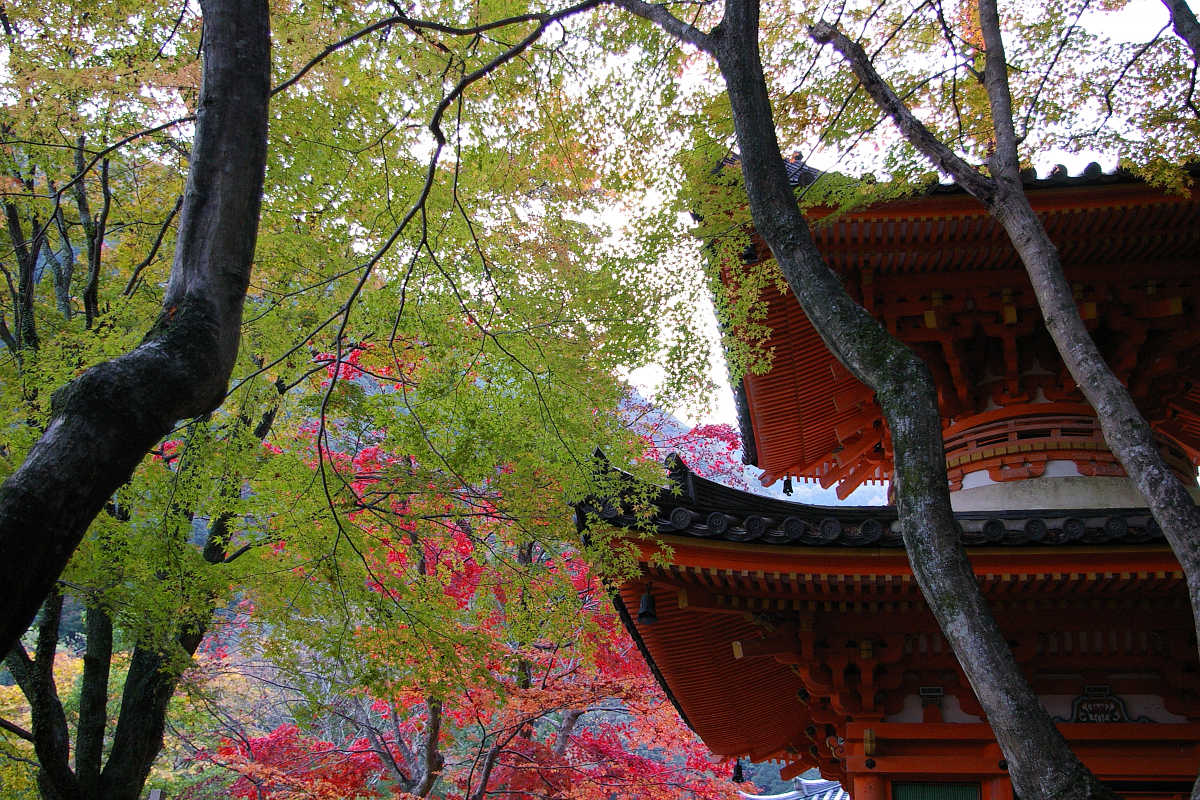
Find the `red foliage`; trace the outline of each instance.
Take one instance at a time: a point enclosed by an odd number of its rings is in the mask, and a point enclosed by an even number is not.
[[[414,584],[430,591],[449,628],[463,636],[458,667],[441,670],[436,686],[420,662],[435,655],[413,651],[411,633],[398,621],[355,631],[362,657],[375,659],[395,677],[360,706],[369,717],[353,720],[372,736],[338,744],[303,736],[295,726],[285,725],[257,738],[225,741],[211,758],[240,774],[229,791],[236,797],[284,800],[299,798],[381,797],[417,780],[428,762],[419,757],[433,714],[440,714],[440,735],[433,745],[445,758],[433,796],[459,798],[496,794],[512,800],[683,800],[724,800],[737,797],[728,763],[717,763],[668,702],[619,619],[606,591],[577,554],[523,543],[529,532],[514,530],[499,511],[501,483],[512,470],[504,464],[482,486],[445,488],[439,475],[368,440],[350,452],[333,450],[337,436],[319,437],[315,423],[304,430],[296,448],[315,469],[319,459],[343,479],[339,511],[364,534],[363,555],[370,569],[368,588],[383,595]],[[740,441],[731,426],[701,426],[659,441],[658,452],[679,452],[697,472],[741,482]],[[330,353],[318,357],[331,379],[365,381],[373,374],[361,359],[370,349],[357,346],[338,359]],[[528,621],[531,598],[546,605],[547,631]],[[295,558],[281,542],[266,558]],[[460,682],[447,690],[445,674]]]
[[[224,739],[216,755],[221,763],[239,772],[240,776],[229,789],[231,796],[252,800],[288,800],[301,797],[314,799],[382,796],[372,788],[373,778],[379,775],[382,765],[379,758],[369,747],[365,739],[359,739],[340,747],[331,743],[302,736],[295,725],[282,725],[264,736],[237,742]]]

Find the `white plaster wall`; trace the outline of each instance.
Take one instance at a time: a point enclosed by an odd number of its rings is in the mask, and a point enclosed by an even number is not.
[[[1021,509],[1056,509],[1145,507],[1146,503],[1128,478],[1080,476],[1072,462],[1051,461],[1043,477],[999,483],[992,482],[984,470],[964,476],[963,489],[951,493],[952,508],[956,511],[983,511]],[[1188,489],[1200,503],[1200,488],[1194,485]]]
[[[1188,723],[1188,718],[1172,713],[1165,709],[1162,697],[1157,695],[1126,694],[1118,696],[1125,702],[1126,711],[1132,721],[1144,717],[1156,723]],[[1070,719],[1075,695],[1040,695],[1039,700],[1054,719]]]

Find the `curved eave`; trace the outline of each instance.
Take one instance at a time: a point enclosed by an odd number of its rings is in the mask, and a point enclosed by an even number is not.
[[[895,526],[895,508],[818,506],[758,496],[702,478],[675,459],[669,486],[651,487],[657,499],[649,515],[659,534],[654,541],[643,539],[647,516],[636,517],[619,499],[593,499],[579,505],[579,521],[627,528],[640,550],[641,574],[618,587],[613,598],[619,614],[666,694],[686,722],[718,755],[785,760],[793,771],[814,765],[837,775],[842,765],[811,755],[808,725],[824,725],[828,715],[797,695],[798,678],[792,663],[772,658],[759,619],[828,620],[846,630],[874,631],[883,624],[891,636],[936,629],[914,580],[902,545],[879,536],[871,545],[861,546],[861,528],[871,522]],[[1031,612],[1030,602],[1044,604],[1047,618],[1072,604],[1137,599],[1179,600],[1179,616],[1187,613],[1182,572],[1143,508],[1069,511],[958,513],[965,534],[979,541],[967,547],[982,590],[995,606],[1002,624],[1020,626]],[[817,545],[804,537],[785,542],[746,539],[746,519],[756,515],[820,526],[833,519],[845,535]],[[657,620],[643,624],[631,614],[647,591],[654,600]],[[1047,529],[1040,543],[1030,543],[1024,534],[1035,520]],[[1060,533],[1071,519],[1079,525],[1080,537],[1066,542]],[[672,513],[683,508],[688,524],[670,531]],[[1013,531],[990,544],[982,529],[991,522],[990,531]],[[617,485],[636,479],[614,470]],[[724,519],[724,526],[708,524],[708,514]]]
[[[789,548],[841,548],[863,553],[872,548],[903,550],[898,514],[894,506],[825,506],[781,500],[729,487],[695,474],[676,456],[668,462],[671,485],[647,487],[628,474],[609,468],[618,485],[628,486],[630,496],[656,495],[649,509],[636,508],[618,498],[585,500],[577,506],[581,520],[597,518],[608,524],[694,540]],[[969,547],[1048,548],[1158,544],[1164,541],[1161,530],[1147,508],[1076,509],[970,511],[954,513],[963,543]]]
[[[890,447],[872,394],[835,361],[790,294],[767,297],[765,324],[775,332],[768,344],[775,352],[775,366],[764,375],[749,375],[734,391],[748,462],[763,469],[767,483],[789,476],[836,486],[843,496],[861,483],[890,480]],[[831,209],[813,209],[814,240],[831,268],[853,284],[870,273],[875,303],[862,300],[877,316],[883,314],[890,299],[922,281],[952,294],[982,284],[1023,294],[1029,281],[1006,235],[981,204],[954,185],[935,184],[920,194],[838,214]],[[1120,171],[1108,175],[1094,165],[1075,177],[1059,169],[1043,180],[1027,173],[1024,181],[1031,202],[1058,247],[1068,279],[1080,285],[1120,283],[1130,274],[1143,281],[1178,282],[1194,274],[1193,254],[1200,243],[1200,192],[1169,194]],[[1195,415],[1196,389],[1164,398],[1154,430],[1194,464],[1200,463],[1200,416]],[[1183,314],[1196,315],[1195,288],[1182,290]],[[1185,378],[1195,379],[1189,360],[1181,357],[1179,371]],[[1036,313],[1022,294],[1019,314]],[[769,255],[760,243],[755,257]],[[950,396],[957,387],[940,386]],[[838,455],[844,449],[856,457]]]
[[[656,681],[683,721],[690,729],[696,730],[665,677],[661,672],[642,635],[627,607],[619,590],[614,590],[611,594],[612,600],[624,627],[630,634]]]
[[[674,568],[719,572],[737,581],[750,574],[877,577],[896,576],[907,582],[913,579],[905,549],[892,547],[868,547],[862,548],[774,545],[697,538],[688,536],[660,535],[655,542],[639,542],[642,564],[658,563],[665,554]],[[1054,546],[976,546],[967,548],[973,569],[978,576],[1015,577],[1077,574],[1080,581],[1102,574],[1166,578],[1180,569],[1174,554],[1165,542],[1152,543],[1060,547]]]

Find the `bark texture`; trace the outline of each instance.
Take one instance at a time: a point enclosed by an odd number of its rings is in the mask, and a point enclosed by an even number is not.
[[[830,42],[846,59],[865,90],[890,117],[908,141],[986,207],[1005,230],[1027,270],[1047,328],[1076,384],[1097,413],[1106,442],[1144,498],[1184,570],[1200,644],[1200,510],[1178,477],[1170,470],[1157,446],[1152,431],[1123,384],[1109,368],[1080,317],[1071,286],[1065,278],[1058,252],[1032,207],[1022,185],[1005,52],[995,0],[980,0],[980,21],[986,48],[985,68],[981,77],[988,95],[996,139],[994,151],[988,161],[990,176],[985,176],[963,160],[920,123],[875,70],[862,48],[827,23],[819,23],[809,32],[817,42]],[[1185,41],[1195,19],[1186,5],[1179,12],[1172,0],[1165,0]]]
[[[0,488],[0,579],[9,599],[0,618],[0,652],[8,652],[28,625],[94,517],[154,443],[179,419],[208,413],[222,401],[237,351],[243,302],[256,238],[265,164],[269,83],[268,9],[265,0],[204,0],[204,70],[191,165],[180,218],[177,247],[160,317],[137,349],[89,370],[54,395],[52,420],[21,466]]]
[[[1162,0],[1170,13],[1173,28],[1178,36],[1187,44],[1193,54],[1193,58],[1200,61],[1200,23],[1185,0]]]
[[[828,347],[852,373],[875,391],[891,431],[895,454],[895,487],[904,539],[912,568],[924,595],[980,701],[1007,760],[1017,793],[1026,799],[1116,797],[1097,782],[1072,752],[1024,679],[980,591],[959,536],[951,513],[940,420],[933,380],[925,364],[854,301],[819,255],[789,183],[774,128],[773,116],[758,49],[758,0],[726,0],[724,20],[708,35],[676,19],[662,23],[663,9],[634,0],[618,0],[618,4],[659,24],[674,35],[714,55],[727,86],[754,228],[769,246],[795,296]]]

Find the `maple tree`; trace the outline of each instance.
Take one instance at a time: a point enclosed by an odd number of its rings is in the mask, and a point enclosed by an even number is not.
[[[138,459],[138,441],[166,438],[131,477],[79,442],[72,456],[93,471],[82,478],[62,463],[59,476],[105,504],[30,636],[7,656],[35,710],[30,727],[7,732],[36,745],[42,791],[51,796],[136,796],[161,745],[168,702],[182,670],[239,586],[258,585],[279,597],[369,584],[379,532],[349,517],[339,498],[372,488],[355,515],[394,517],[410,505],[431,521],[498,513],[534,537],[557,543],[575,537],[561,500],[591,484],[593,445],[621,456],[640,447],[618,411],[624,389],[612,373],[658,357],[662,332],[680,321],[685,334],[691,305],[677,282],[641,275],[641,265],[673,244],[658,232],[615,243],[594,212],[638,170],[589,177],[581,144],[532,146],[522,132],[545,110],[524,102],[531,92],[557,95],[561,120],[596,113],[588,98],[562,88],[556,75],[573,67],[568,53],[537,81],[497,74],[491,94],[467,106],[464,91],[538,41],[533,35],[517,47],[397,16],[376,29],[396,33],[352,49],[364,9],[349,7],[339,14],[298,7],[277,30],[272,155],[256,276],[250,285],[233,393],[220,410],[168,432],[163,419],[134,420],[137,436],[120,442],[123,458]],[[50,481],[30,481],[28,453],[57,464],[37,436],[65,430],[53,390],[88,366],[134,347],[157,314],[172,325],[180,307],[158,255],[187,238],[175,235],[173,203],[184,170],[222,172],[203,160],[203,125],[193,154],[180,138],[198,101],[200,23],[193,8],[145,7],[138,47],[125,46],[129,18],[124,5],[62,7],[49,19],[32,3],[6,6],[7,43],[28,114],[14,114],[5,132],[9,172],[20,176],[6,194],[14,252],[34,239],[6,307],[4,375],[6,507],[26,515],[48,507],[75,515],[75,526],[95,512]],[[88,604],[84,651],[87,710],[76,723],[61,713],[61,690],[44,667],[61,648],[58,614],[66,592]],[[418,584],[412,592],[390,591],[375,613],[418,613],[429,631],[454,633],[455,615]],[[490,481],[506,486],[502,510],[453,511],[395,498],[470,497]],[[124,650],[132,658],[116,719],[103,712],[113,661]],[[300,557],[306,566],[260,575],[255,553],[277,549]],[[372,70],[398,53],[413,72],[411,88],[379,80]],[[453,124],[450,167],[428,156],[429,126],[441,137],[443,118]],[[10,608],[14,635],[45,592],[32,586],[13,589],[25,606]],[[559,17],[518,14],[498,27],[545,31]],[[50,579],[6,543],[6,562],[28,579]],[[155,398],[153,385],[117,391],[129,409]],[[222,37],[205,35],[206,69],[219,68]],[[88,92],[113,64],[121,75],[110,94]],[[511,132],[489,148],[473,137],[483,125]],[[49,95],[75,103],[56,117],[39,110]],[[674,213],[666,207],[641,214],[665,230]],[[82,296],[71,269],[86,254],[87,275]],[[440,79],[448,54],[458,82],[446,91]],[[371,448],[387,444],[391,461],[372,461]],[[341,444],[367,442],[343,461]],[[676,369],[676,391],[696,383]],[[346,52],[321,49],[348,36]],[[245,224],[258,215],[238,212],[227,217]],[[387,478],[350,478],[365,468]],[[33,502],[22,486],[51,495]],[[52,548],[61,559],[72,549],[66,541]],[[437,38],[459,36],[453,53]],[[337,609],[319,623],[336,627]],[[4,517],[23,532],[24,518]]]
[[[444,701],[430,702],[428,686],[406,685],[395,665],[369,664],[388,673],[388,682],[369,691],[341,665],[323,670],[318,680],[329,681],[323,701],[306,707],[311,726],[326,732],[302,733],[291,723],[255,734],[240,726],[236,737],[227,735],[213,751],[201,751],[196,759],[237,772],[228,790],[235,796],[293,797],[399,796],[477,798],[499,793],[520,797],[734,797],[728,765],[712,763],[704,747],[684,725],[664,697],[612,611],[601,589],[578,568],[572,583],[584,588],[579,609],[583,633],[570,641],[534,641],[532,658],[513,653],[502,626],[496,627],[488,674],[458,686]],[[270,671],[273,684],[295,687],[300,672]],[[483,577],[483,592],[493,601],[497,586]],[[452,578],[443,588],[453,596],[464,597]],[[298,694],[311,697],[311,685]]]
[[[3,539],[16,597],[9,639],[24,627],[91,517],[101,511],[68,573],[67,587],[88,602],[93,723],[113,650],[130,646],[140,679],[124,686],[132,715],[117,730],[147,732],[128,759],[104,744],[104,725],[78,731],[86,784],[94,785],[102,755],[127,773],[126,791],[136,792],[149,771],[174,681],[218,613],[242,587],[254,589],[265,617],[300,644],[272,641],[277,661],[360,652],[359,629],[370,620],[376,667],[359,682],[385,697],[382,664],[423,690],[411,704],[438,718],[465,677],[500,686],[477,590],[488,570],[503,567],[528,599],[505,607],[514,681],[532,683],[544,630],[575,631],[564,576],[549,569],[578,546],[561,502],[594,490],[593,447],[651,477],[638,431],[629,431],[619,374],[655,360],[665,365],[663,402],[703,391],[702,356],[692,317],[704,280],[682,262],[697,249],[680,241],[679,213],[698,207],[683,187],[664,131],[695,131],[689,166],[709,172],[729,152],[734,119],[754,218],[829,339],[890,400],[910,553],[934,607],[956,608],[973,595],[947,513],[940,436],[922,366],[873,330],[814,259],[782,170],[773,127],[838,139],[846,78],[825,81],[833,100],[785,90],[798,65],[789,6],[761,25],[757,3],[730,2],[724,27],[716,5],[689,9],[686,23],[663,6],[617,2],[719,58],[730,88],[726,95],[690,81],[697,59],[606,4],[542,6],[445,3],[417,12],[368,4],[276,4],[270,112],[263,96],[241,109],[269,114],[272,139],[265,190],[235,188],[228,194],[264,204],[258,254],[246,297],[231,291],[220,348],[220,369],[174,383],[202,403],[169,404],[149,425],[135,419],[116,468],[74,429],[52,392],[90,366],[137,347],[145,329],[155,331],[137,353],[154,355],[161,330],[191,306],[174,302],[197,242],[180,235],[178,267],[168,282],[156,254],[171,245],[182,172],[215,176],[256,149],[231,147],[219,168],[184,143],[197,98],[199,21],[190,7],[103,5],[5,5],[13,103],[6,105],[4,199],[15,275],[2,308],[5,486],[0,531],[46,528],[28,517],[48,508],[73,515],[44,570],[29,570],[20,536]],[[47,735],[40,767],[73,782],[50,680],[27,682],[42,702],[30,736]],[[102,426],[159,395],[161,374],[116,395],[95,419]],[[44,669],[56,652],[58,595],[50,596],[28,660]],[[604,575],[622,568],[622,550],[599,537],[585,553]],[[1004,674],[1004,648],[984,625],[971,639],[997,646],[971,674]],[[186,191],[179,220],[185,233],[204,211]],[[205,35],[206,69],[220,67],[222,40]],[[1016,767],[1056,759],[1054,748],[1009,759]],[[103,367],[60,396],[87,406],[87,384]],[[60,438],[65,455],[33,444],[44,431]],[[27,480],[37,465],[56,467],[55,483]],[[254,212],[224,216],[245,237]],[[1029,38],[1028,57],[1046,58],[1045,36]],[[1016,720],[1007,741],[1029,740],[1026,721]],[[1028,780],[1021,796],[1038,797],[1043,782]],[[172,431],[175,417],[212,413]],[[80,292],[72,271],[77,260],[87,268]],[[160,457],[130,471],[149,447]],[[631,223],[610,222],[613,201]],[[959,581],[938,589],[937,569]],[[499,733],[477,739],[486,756]],[[760,37],[770,58],[757,63]]]
[[[233,796],[266,797],[436,796],[478,799],[499,792],[519,797],[733,797],[728,764],[714,763],[665,698],[622,624],[602,585],[572,545],[543,538],[525,543],[505,513],[500,481],[514,472],[503,464],[490,483],[473,494],[436,492],[429,473],[404,497],[393,496],[389,469],[420,473],[419,464],[370,445],[327,453],[330,462],[345,464],[350,491],[338,498],[347,520],[371,536],[364,582],[309,595],[302,611],[290,595],[285,617],[271,607],[282,599],[258,591],[248,626],[239,629],[237,652],[261,654],[243,667],[248,681],[261,681],[276,699],[282,691],[302,729],[267,712],[223,712],[207,747],[192,736],[193,766],[217,765],[239,776],[226,782]],[[244,693],[225,701],[206,684],[237,668],[218,637],[215,653],[188,682],[221,708],[246,703]],[[306,576],[311,563],[300,541],[279,539],[258,554],[263,563]],[[737,448],[728,430],[719,429],[713,444],[702,429],[683,433],[695,450]],[[315,621],[343,616],[351,605],[354,627],[327,637],[304,632]],[[311,434],[294,440],[309,469],[317,468]],[[214,788],[209,770],[183,796]],[[389,514],[378,514],[380,495],[387,493]],[[273,444],[274,458],[287,457],[285,449]],[[405,607],[403,617],[386,611]]]

